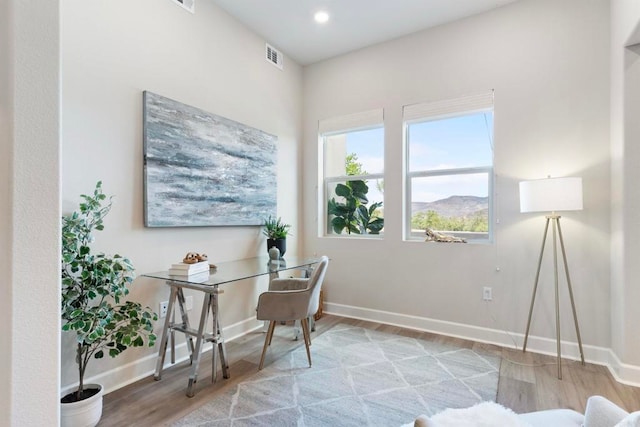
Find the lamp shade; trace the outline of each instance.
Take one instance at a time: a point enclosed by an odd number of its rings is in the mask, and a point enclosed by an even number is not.
[[[522,213],[531,212],[551,212],[558,211],[579,210],[583,210],[582,178],[578,177],[565,177],[561,178],[550,178],[520,182],[519,186],[520,192],[520,210]]]

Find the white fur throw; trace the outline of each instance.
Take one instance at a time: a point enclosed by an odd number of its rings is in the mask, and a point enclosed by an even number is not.
[[[614,427],[640,427],[640,411],[636,411],[638,412],[631,413],[620,422]]]
[[[462,409],[447,409],[429,418],[421,415],[415,422],[415,427],[493,427],[497,426],[504,427],[529,427],[529,424],[523,421],[511,410],[493,402],[483,402],[471,407]]]

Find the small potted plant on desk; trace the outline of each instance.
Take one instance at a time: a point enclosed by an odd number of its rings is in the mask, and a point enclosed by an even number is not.
[[[93,254],[89,246],[93,240],[92,231],[103,230],[103,219],[111,209],[111,199],[103,206],[106,199],[99,181],[92,195],[81,195],[83,201],[76,212],[62,217],[62,257],[61,262],[62,330],[75,334],[75,359],[78,366],[79,382],[78,389],[61,398],[61,426],[94,426],[99,422],[102,412],[102,386],[98,384],[84,384],[84,378],[87,365],[91,358],[101,359],[107,353],[113,358],[129,347],[143,346],[145,341],[153,347],[156,337],[153,333],[153,321],[157,320],[157,315],[148,307],[144,308],[138,303],[120,300],[129,293],[128,286],[134,279],[134,269],[129,260],[119,255],[109,257],[102,253]]]
[[[264,220],[264,227],[263,233],[267,238],[267,251],[274,246],[280,251],[280,256],[284,256],[286,249],[286,238],[288,234],[288,229],[292,226],[283,222],[280,217],[276,218],[270,216]]]

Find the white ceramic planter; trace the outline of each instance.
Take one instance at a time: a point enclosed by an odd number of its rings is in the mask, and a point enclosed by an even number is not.
[[[92,388],[99,388],[100,392],[89,398],[81,401],[70,403],[61,403],[60,418],[60,423],[61,427],[95,427],[98,423],[102,415],[103,397],[103,387],[99,384],[85,384],[85,389]]]

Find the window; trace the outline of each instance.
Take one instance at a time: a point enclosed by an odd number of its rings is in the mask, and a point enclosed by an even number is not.
[[[464,238],[470,241],[491,241],[492,230],[493,134],[493,91],[483,94],[432,103],[405,106],[403,114],[406,162],[405,160],[405,236],[407,240],[424,239],[426,228],[445,234]]]
[[[384,131],[382,109],[342,117],[320,121],[319,136],[321,149],[322,188],[320,198],[321,227],[320,235],[328,235],[348,237],[359,236],[379,236],[384,229],[383,186],[384,160]]]

